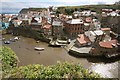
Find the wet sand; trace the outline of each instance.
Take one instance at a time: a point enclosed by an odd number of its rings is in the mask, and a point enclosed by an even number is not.
[[[16,42],[12,42],[11,44],[2,44],[8,46],[14,50],[20,61],[19,65],[21,66],[31,64],[38,64],[49,65],[53,65],[57,63],[57,61],[61,61],[62,62],[66,61],[76,63],[80,63],[87,68],[92,64],[88,62],[87,59],[83,58],[79,59],[72,56],[67,53],[67,52],[64,48],[56,47],[48,47],[48,44],[44,42],[36,43],[36,41],[34,39],[22,37],[20,35],[20,40]],[[45,50],[43,51],[38,51],[34,50],[35,45],[36,46],[39,46],[45,48]],[[8,40],[11,36],[12,37],[14,36],[7,35],[3,36],[6,37]]]
[[[75,63],[79,63],[82,64],[83,67],[91,70],[101,74],[103,77],[107,77],[116,78],[118,77],[118,61],[116,60],[112,62],[107,63],[107,61],[105,64],[104,59],[100,58],[82,58],[69,55],[65,49],[63,48],[48,47],[48,44],[43,42],[37,43],[36,42],[34,39],[28,38],[27,38],[20,36],[20,40],[16,41],[18,42],[13,42],[10,44],[2,44],[8,46],[14,50],[20,61],[19,66],[22,66],[30,64],[42,64],[47,66],[49,65],[53,65],[57,63],[57,61],[65,62],[64,61]],[[38,46],[45,48],[45,50],[43,51],[38,51],[34,50],[34,46],[35,47]],[[14,36],[8,35],[4,35],[3,37],[7,38],[5,39],[9,39]]]

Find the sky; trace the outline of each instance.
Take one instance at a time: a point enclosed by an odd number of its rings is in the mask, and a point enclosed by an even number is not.
[[[14,12],[18,12],[23,8],[36,7],[37,8],[42,7],[57,6],[55,7],[60,6],[76,6],[85,5],[89,5],[93,4],[91,5],[100,4],[113,4],[117,1],[119,0],[0,0],[0,13],[3,12],[4,13],[8,13],[6,12],[10,13]]]

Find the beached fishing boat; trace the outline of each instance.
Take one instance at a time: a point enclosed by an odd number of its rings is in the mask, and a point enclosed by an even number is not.
[[[10,41],[4,41],[4,44],[10,44]]]
[[[36,47],[33,49],[41,51],[45,49],[46,48]]]
[[[18,40],[19,38],[20,37],[15,37],[14,40]]]

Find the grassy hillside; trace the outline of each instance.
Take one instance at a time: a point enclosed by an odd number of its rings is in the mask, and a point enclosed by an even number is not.
[[[3,47],[0,47],[0,60],[2,64],[1,69],[2,67],[2,77],[3,77],[7,76],[10,72],[10,71],[16,67],[17,67],[19,60],[15,53],[16,52],[12,52],[14,51],[10,48],[5,46],[1,46]]]
[[[65,9],[71,9],[75,11],[76,10],[84,10],[89,9],[90,10],[97,11],[99,14],[101,11],[101,10],[106,8],[109,9],[120,9],[120,5],[86,5],[82,6],[67,6],[59,7],[58,10],[59,11],[62,13],[65,13]]]

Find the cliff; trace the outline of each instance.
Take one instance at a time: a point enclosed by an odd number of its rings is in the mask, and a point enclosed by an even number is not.
[[[28,12],[29,11],[39,11],[46,10],[46,8],[24,8],[19,12],[20,14],[23,13],[24,14]]]

